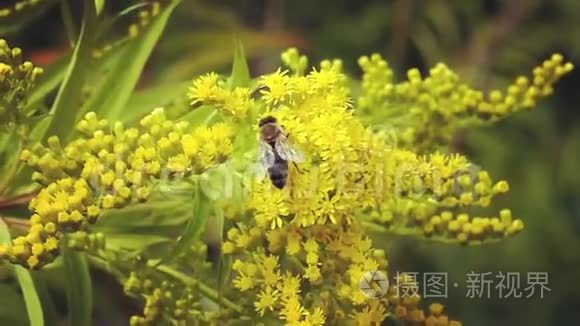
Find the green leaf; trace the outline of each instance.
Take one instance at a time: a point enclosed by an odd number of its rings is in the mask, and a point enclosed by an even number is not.
[[[68,313],[68,317],[69,325],[80,326],[90,326],[92,317],[92,287],[88,264],[85,254],[68,248],[63,248],[63,260],[66,278],[66,290]]]
[[[122,117],[121,121],[126,122],[134,122],[151,112],[154,108],[161,107],[165,108],[170,117],[180,116],[180,113],[187,112],[189,108],[189,104],[185,95],[190,84],[188,80],[187,82],[168,83],[157,86],[144,89],[138,91],[133,94],[126,105],[126,110]]]
[[[29,272],[24,268],[20,266],[16,266],[15,269],[16,275],[22,289],[29,318],[31,326],[40,326],[44,325],[43,313],[41,304],[32,279]]]
[[[103,9],[105,4],[105,0],[94,0],[95,2],[95,6],[97,15],[100,15]]]
[[[189,187],[182,196],[173,192],[170,199],[164,198],[167,195],[153,193],[151,199],[146,203],[132,205],[125,208],[105,211],[100,218],[98,223],[94,225],[94,230],[100,232],[107,234],[136,234],[148,236],[153,235],[158,235],[174,237],[182,232],[183,226],[188,222],[191,215],[191,187]]]
[[[39,78],[29,95],[25,110],[27,112],[36,112],[45,105],[44,102],[47,95],[56,89],[65,77],[68,65],[71,59],[71,55],[67,55],[45,68],[43,73]]]
[[[107,249],[119,251],[121,250],[126,251],[143,251],[149,247],[156,245],[173,242],[171,238],[150,234],[152,235],[148,235],[125,233],[113,233],[111,234],[107,234],[106,239],[107,245]]]
[[[154,246],[163,247],[163,253],[174,246],[175,239],[183,232],[185,226],[191,218],[192,202],[191,197],[193,192],[191,185],[184,183],[183,187],[178,185],[172,185],[166,192],[171,192],[171,197],[166,193],[159,193],[155,188],[149,201],[120,209],[106,211],[94,227],[94,231],[106,233],[107,248],[142,252]]]
[[[194,180],[193,203],[192,214],[182,233],[178,238],[176,243],[170,251],[168,255],[164,257],[160,260],[160,264],[170,262],[186,249],[191,246],[194,242],[200,238],[202,234],[206,229],[210,213],[213,208],[212,202],[204,193],[201,189],[199,180]]]
[[[147,60],[152,52],[155,45],[159,39],[173,10],[181,0],[173,0],[136,38],[132,40],[122,49],[123,53],[118,58],[111,69],[106,82],[102,83],[102,87],[95,90],[93,97],[94,100],[87,106],[89,110],[97,112],[101,117],[116,120],[121,116],[130,97],[138,82]]]
[[[68,40],[71,47],[75,47],[74,46],[77,40],[77,33],[70,4],[68,0],[61,0],[60,6],[62,18]]]
[[[224,67],[232,65],[234,52],[232,48],[232,29],[200,28],[188,33],[174,33],[165,37],[158,53],[159,60],[163,62],[171,62],[171,64],[158,71],[153,77],[156,81],[167,82],[172,82],[191,78],[193,76],[205,73],[209,70],[221,71]],[[292,40],[296,38],[293,34],[263,31],[253,31],[240,26],[233,28],[244,46],[244,53],[247,58],[271,51],[277,52],[292,45]]]
[[[12,183],[20,165],[19,156],[14,153],[19,153],[22,148],[22,142],[20,136],[16,133],[12,133],[5,136],[2,141],[2,152],[0,152],[0,198],[11,195]]]
[[[31,276],[28,270],[20,266],[13,266],[20,286],[22,290],[30,324],[33,326],[43,326],[44,323],[42,307]],[[0,219],[0,243],[7,245],[11,245],[11,237],[8,228],[4,222]]]
[[[225,223],[224,213],[222,209],[216,206],[214,210],[215,212],[216,226],[218,234],[218,243],[220,250],[220,255],[217,266],[217,284],[218,290],[217,290],[219,299],[221,299],[223,289],[226,283],[229,278],[231,273],[232,259],[232,255],[223,255],[221,250],[223,242],[224,229]]]
[[[43,309],[44,321],[46,325],[58,325],[60,322],[60,320],[53,297],[51,295],[47,282],[44,278],[38,277],[34,279],[35,286]]]
[[[53,116],[47,131],[42,138],[46,140],[49,136],[56,135],[64,141],[70,134],[76,121],[77,115],[81,105],[81,94],[89,67],[88,62],[89,62],[94,42],[94,31],[96,23],[96,16],[94,2],[90,1],[85,1],[82,28],[77,43],[72,55],[68,69],[55,101],[51,110]]]
[[[239,39],[235,39],[234,54],[232,69],[231,75],[228,80],[228,88],[233,89],[237,87],[245,87],[249,86],[251,79],[247,62],[245,55],[244,50],[242,43]]]

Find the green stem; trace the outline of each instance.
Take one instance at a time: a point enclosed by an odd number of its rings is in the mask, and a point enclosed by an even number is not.
[[[93,300],[92,283],[88,265],[85,253],[75,251],[72,249],[63,247],[63,260],[65,275],[67,282],[66,290],[69,325],[82,326],[90,326],[92,323]],[[64,240],[68,241],[65,235]]]
[[[17,147],[15,151],[12,155],[13,155],[7,164],[9,171],[8,169],[6,180],[0,186],[0,198],[8,192],[12,188],[16,185],[11,185],[18,173],[21,164],[18,164],[19,160],[20,160],[19,156],[21,151],[25,145],[25,140],[19,136],[18,143]]]
[[[87,256],[90,263],[98,268],[110,273],[114,276],[119,280],[121,281],[126,278],[123,272],[122,272],[118,269],[112,266],[110,262],[109,262],[104,258],[100,256],[93,254],[92,254],[87,255]]]
[[[201,293],[213,301],[218,302],[224,306],[233,310],[238,313],[243,313],[243,308],[231,301],[223,297],[221,297],[217,291],[199,281],[192,278],[168,266],[164,265],[160,265],[156,266],[157,270],[176,279],[177,279],[187,285],[194,286],[198,287]]]

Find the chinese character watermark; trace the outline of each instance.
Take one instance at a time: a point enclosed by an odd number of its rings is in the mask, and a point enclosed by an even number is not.
[[[448,287],[447,278],[447,272],[427,272],[423,274],[423,298],[447,298],[447,291]]]
[[[528,272],[524,280],[520,272],[478,272],[472,271],[466,274],[465,287],[465,297],[470,299],[479,298],[489,299],[494,298],[504,299],[515,298],[530,298],[536,295],[542,298],[551,290],[548,286],[549,280],[547,272]],[[393,294],[400,298],[420,298],[448,298],[448,272],[426,272],[422,273],[414,272],[397,272],[393,284]],[[375,271],[366,271],[359,280],[359,287],[366,297],[373,299],[377,299],[386,295],[389,288],[389,281],[385,272]],[[453,282],[453,287],[458,288],[458,282]]]
[[[490,276],[491,272],[480,273],[476,273],[472,271],[467,274],[467,282],[466,286],[467,290],[466,297],[469,298],[483,298],[481,297],[490,298],[491,296],[491,286],[493,282]]]
[[[397,272],[397,276],[395,277],[395,281],[397,292],[397,297],[403,298],[407,297],[408,298],[420,297],[419,285],[417,277],[419,273],[415,272],[411,272],[401,273]]]

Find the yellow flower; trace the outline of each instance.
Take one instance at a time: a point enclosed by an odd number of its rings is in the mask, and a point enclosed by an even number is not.
[[[184,154],[179,154],[169,158],[169,160],[167,164],[168,169],[172,172],[182,173],[186,171],[191,165],[191,161],[190,161],[189,157]]]
[[[276,72],[269,75],[263,76],[259,84],[265,88],[260,90],[260,92],[262,95],[262,99],[269,105],[275,105],[286,100],[292,91],[288,86],[289,77],[287,75],[287,71],[279,69]]]
[[[263,227],[268,226],[272,229],[283,227],[284,222],[282,219],[283,216],[287,216],[289,212],[289,207],[287,202],[285,193],[282,191],[278,191],[263,185],[257,190],[254,196],[251,200],[250,206],[256,210],[255,218],[257,225]],[[263,197],[259,194],[265,194],[269,193],[268,198]]]
[[[209,101],[215,99],[218,88],[217,84],[218,80],[218,75],[214,73],[210,73],[200,77],[194,81],[193,86],[189,88],[188,96],[192,102],[190,103],[195,104],[204,101]]]
[[[255,307],[257,311],[262,317],[267,309],[273,312],[274,306],[278,300],[280,295],[278,291],[267,285],[266,289],[261,291],[258,295],[258,299],[255,303]]]
[[[307,315],[306,320],[306,321],[309,325],[316,326],[320,326],[325,324],[326,320],[324,312],[322,308],[316,307],[313,312]]]
[[[237,278],[233,280],[234,287],[238,288],[241,291],[246,291],[255,287],[256,283],[255,278],[247,275],[240,274]]]
[[[285,299],[281,310],[280,311],[280,315],[283,320],[285,320],[288,325],[298,325],[299,322],[307,313],[304,308],[300,303],[297,296],[292,296],[286,299]]]
[[[320,280],[321,276],[320,268],[316,265],[309,265],[306,269],[304,273],[304,277],[312,282],[316,282],[316,281]]]
[[[300,285],[301,287],[300,280],[300,276],[294,276],[289,273],[287,273],[283,278],[281,283],[278,284],[278,288],[281,293],[282,298],[286,299],[296,295],[301,292]]]
[[[314,252],[314,253],[318,252],[319,246],[315,239],[311,238],[310,238],[306,240],[303,245],[304,246],[304,250],[308,252]]]

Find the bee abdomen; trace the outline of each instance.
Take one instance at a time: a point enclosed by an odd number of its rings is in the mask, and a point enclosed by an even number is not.
[[[287,162],[282,162],[284,163],[276,163],[270,167],[269,166],[268,171],[269,177],[273,185],[279,189],[282,189],[285,185],[287,181],[288,173],[288,167]]]

